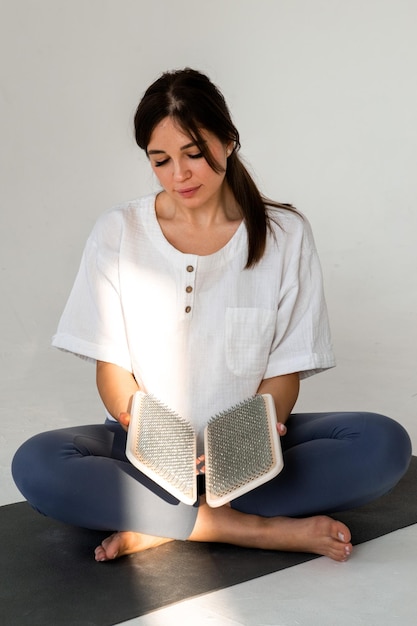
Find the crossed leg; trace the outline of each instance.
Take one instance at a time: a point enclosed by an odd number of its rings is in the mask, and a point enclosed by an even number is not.
[[[231,506],[212,509],[201,499],[199,509],[180,503],[136,470],[127,460],[124,453],[126,434],[119,425],[96,425],[57,430],[37,435],[21,446],[14,457],[12,469],[16,484],[32,506],[45,515],[73,525],[100,530],[123,529],[107,538],[96,550],[96,560],[102,561],[154,547],[173,538],[201,542],[221,542],[246,547],[316,553],[340,561],[346,560],[352,550],[350,531],[344,524],[319,513],[357,507],[378,497],[390,490],[406,472],[411,456],[411,444],[408,435],[399,424],[388,418],[372,414],[351,413],[347,414],[316,414],[292,416],[288,423],[288,433],[282,440],[285,458],[284,469],[278,477],[232,502]]]
[[[188,540],[200,542],[220,542],[245,547],[274,550],[306,552],[327,556],[337,561],[345,561],[350,555],[352,550],[350,530],[342,523],[326,516],[316,516],[299,519],[284,517],[276,517],[268,518],[239,512],[229,506],[225,506],[215,509],[209,507],[205,502],[199,508],[195,526]],[[95,550],[96,561],[105,561],[151,548],[170,541],[171,539],[129,532],[118,532],[105,539]]]

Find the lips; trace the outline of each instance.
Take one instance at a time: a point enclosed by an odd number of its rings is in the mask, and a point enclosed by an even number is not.
[[[200,186],[196,186],[196,187],[187,188],[183,189],[177,189],[176,192],[180,195],[184,197],[189,197],[193,195],[199,190]]]

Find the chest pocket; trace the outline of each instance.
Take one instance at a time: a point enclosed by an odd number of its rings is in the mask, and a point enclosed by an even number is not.
[[[226,363],[228,367],[235,375],[240,377],[253,376],[261,377],[265,371],[275,328],[275,312],[267,309],[249,308],[227,308],[226,312],[225,335]]]

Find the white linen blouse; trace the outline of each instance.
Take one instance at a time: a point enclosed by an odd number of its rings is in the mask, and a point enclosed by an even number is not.
[[[256,393],[262,379],[295,372],[303,378],[334,366],[327,311],[323,293],[322,274],[310,226],[306,218],[290,210],[271,208],[273,234],[269,232],[264,256],[253,268],[244,269],[247,257],[247,231],[243,221],[229,242],[216,253],[205,256],[182,253],[171,245],[163,235],[155,213],[155,193],[113,208],[99,218],[86,244],[78,274],[52,343],[56,347],[93,361],[98,360],[114,363],[133,373],[141,389],[152,394],[192,423],[197,432],[200,454],[204,427],[211,416]]]

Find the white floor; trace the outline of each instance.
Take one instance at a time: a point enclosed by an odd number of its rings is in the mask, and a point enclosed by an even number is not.
[[[127,622],[131,626],[189,626],[347,626],[357,625],[372,626],[414,626],[417,622],[417,524],[357,547],[349,562],[341,564],[322,558],[217,592],[203,595]],[[87,390],[93,388],[94,376],[92,369],[72,358],[63,356],[56,359],[57,369],[46,376],[40,367],[34,367],[18,376],[0,381],[0,417],[2,425],[0,456],[0,505],[22,500],[13,483],[10,473],[10,461],[17,446],[30,435],[50,428],[86,422],[85,415],[91,414],[91,422],[99,421],[101,412],[97,398]],[[51,355],[45,356],[50,365]],[[414,435],[414,450],[417,442]]]
[[[193,626],[197,623],[201,626],[338,626],[415,625],[417,621],[417,601],[416,594],[417,572],[417,527],[413,526],[357,547],[354,555],[348,563],[336,564],[328,559],[322,558],[229,588],[192,599],[130,621],[128,625],[153,626]]]

